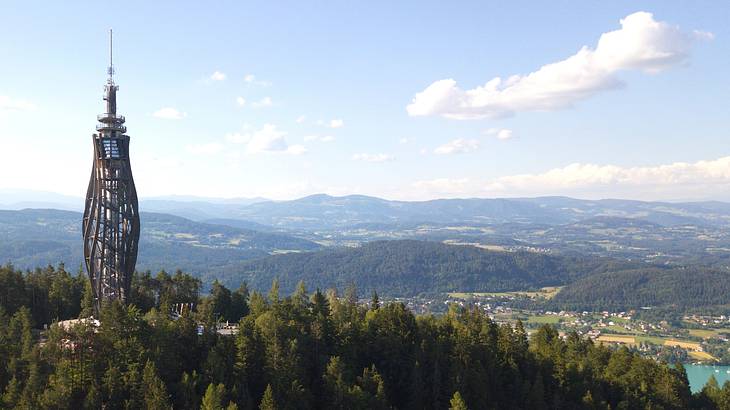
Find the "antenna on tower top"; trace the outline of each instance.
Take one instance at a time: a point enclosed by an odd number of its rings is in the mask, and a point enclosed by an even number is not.
[[[108,68],[109,80],[113,82],[114,69],[113,64],[113,32],[111,28],[109,31],[109,50],[110,64]]]

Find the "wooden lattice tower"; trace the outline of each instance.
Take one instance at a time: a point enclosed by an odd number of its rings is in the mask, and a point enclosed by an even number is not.
[[[94,299],[94,310],[97,317],[101,304],[105,301],[115,300],[126,301],[136,263],[140,230],[140,225],[137,194],[132,174],[129,153],[129,137],[126,133],[125,118],[117,114],[116,95],[118,88],[113,79],[114,72],[112,56],[112,34],[110,30],[110,64],[108,72],[109,76],[104,89],[104,99],[106,103],[106,112],[97,116],[99,123],[96,127],[98,133],[92,136],[94,151],[93,165],[87,193],[83,224],[84,250],[85,262],[91,283]]]

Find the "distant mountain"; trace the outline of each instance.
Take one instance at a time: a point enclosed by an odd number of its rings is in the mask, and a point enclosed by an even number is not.
[[[210,272],[225,271],[227,266],[245,259],[260,257],[279,252],[318,250],[321,246],[308,240],[287,235],[219,225],[201,223],[171,215],[142,212],[142,226],[138,270],[182,269],[198,275]],[[40,209],[17,211],[0,211],[0,263],[11,262],[18,268],[30,268],[63,262],[73,270],[83,262],[81,235],[82,214],[77,212]]]
[[[0,189],[0,209],[11,210],[17,210],[29,208],[40,208],[55,209],[75,211],[83,210],[83,198],[48,192],[27,190],[9,189]]]
[[[521,222],[564,223],[572,220],[559,212],[526,202],[507,199],[444,199],[418,202],[392,201],[360,195],[336,197],[321,194],[290,201],[276,202],[272,201],[256,203],[242,208],[238,214],[239,218],[274,226],[287,227],[293,229],[334,228],[364,223],[395,223],[418,222],[447,223],[478,223],[483,224],[513,221]]]
[[[730,227],[730,204],[716,201],[683,203],[653,202],[614,199],[584,200],[565,197],[440,199],[425,201],[394,201],[362,195],[334,197],[322,193],[288,201],[273,201],[262,198],[244,198],[222,199],[186,196],[174,196],[142,198],[139,205],[143,212],[167,213],[198,221],[221,219],[253,222],[278,229],[299,230],[331,230],[363,224],[449,224],[490,225],[510,223],[550,225],[562,225],[601,216],[641,220],[667,227],[687,225]],[[0,203],[13,209],[45,207],[68,210],[81,210],[82,199],[44,192],[0,190]]]
[[[148,212],[165,213],[179,216],[198,221],[217,218],[233,218],[239,214],[239,209],[246,206],[267,200],[263,198],[246,198],[224,199],[208,198],[185,196],[170,196],[166,197],[160,197],[144,198],[140,200],[140,209]]]
[[[715,202],[682,203],[648,202],[625,200],[584,200],[562,197],[554,197],[497,199],[441,199],[426,201],[392,201],[360,195],[337,197],[321,194],[290,201],[264,201],[241,207],[231,218],[248,220],[272,226],[293,229],[335,229],[359,224],[448,223],[462,223],[486,225],[509,223],[559,225],[599,216],[628,218],[652,222],[663,226],[696,225],[730,226],[730,204]]]
[[[578,278],[592,273],[628,269],[642,264],[599,258],[571,258],[524,252],[496,252],[469,246],[456,246],[433,242],[407,240],[371,242],[356,248],[328,248],[317,252],[277,255],[240,263],[229,275],[217,277],[230,287],[236,287],[244,280],[255,289],[268,289],[274,279],[279,279],[282,292],[291,292],[301,279],[310,287],[328,288],[335,287],[342,289],[352,284],[365,294],[374,289],[383,294],[393,296],[409,296],[424,293],[435,293],[455,291],[474,292],[519,290],[566,284]]]
[[[201,221],[208,224],[223,225],[243,229],[255,230],[262,232],[271,232],[282,231],[279,229],[275,228],[271,226],[265,225],[259,223],[243,220],[238,219],[220,218],[216,218],[212,219],[208,219]]]

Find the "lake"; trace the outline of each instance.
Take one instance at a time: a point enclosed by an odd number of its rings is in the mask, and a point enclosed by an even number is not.
[[[730,366],[695,365],[690,364],[686,364],[685,367],[691,389],[693,393],[701,390],[711,375],[714,375],[721,388],[725,381],[730,380]]]

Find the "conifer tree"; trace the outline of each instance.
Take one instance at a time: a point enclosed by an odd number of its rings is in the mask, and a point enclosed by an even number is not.
[[[206,390],[205,394],[203,398],[201,406],[201,410],[222,410],[225,393],[225,386],[222,384],[214,385],[216,384],[211,383]]]
[[[452,397],[450,401],[450,405],[449,410],[468,410],[468,408],[459,391],[456,391]]]
[[[273,390],[270,384],[268,384],[265,390],[259,406],[259,410],[277,410],[277,404],[274,397]]]
[[[144,400],[147,410],[161,410],[170,409],[169,397],[165,386],[158,376],[154,363],[148,360],[145,365],[143,373],[142,381],[144,393]]]

